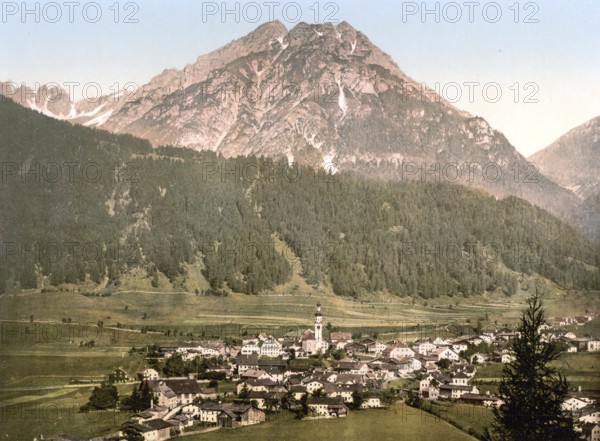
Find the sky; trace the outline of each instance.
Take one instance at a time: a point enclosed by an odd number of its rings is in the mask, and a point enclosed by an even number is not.
[[[460,0],[455,2],[372,0],[303,1],[259,0],[254,2],[181,0],[101,1],[60,1],[53,2],[0,1],[0,81],[34,84],[56,83],[70,86],[80,98],[85,85],[97,83],[105,94],[128,83],[142,85],[167,68],[183,68],[198,57],[250,32],[262,23],[278,18],[289,30],[299,22],[348,22],[391,56],[406,74],[438,91],[458,108],[487,119],[494,128],[504,133],[521,154],[527,156],[545,147],[567,131],[600,114],[600,0],[499,1],[495,2]],[[88,90],[93,95],[97,87]]]

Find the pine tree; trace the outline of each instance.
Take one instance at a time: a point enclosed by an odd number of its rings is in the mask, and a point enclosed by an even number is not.
[[[515,441],[568,441],[577,439],[571,418],[564,415],[561,407],[568,390],[568,381],[549,364],[560,356],[556,345],[542,341],[539,328],[545,321],[545,314],[541,297],[537,293],[528,300],[528,307],[522,314],[521,323],[518,329],[519,334],[513,344],[512,349],[514,357],[513,361],[504,367],[502,380],[499,389],[500,396],[504,403],[494,410],[495,421],[492,427],[492,432],[487,434],[488,440]]]

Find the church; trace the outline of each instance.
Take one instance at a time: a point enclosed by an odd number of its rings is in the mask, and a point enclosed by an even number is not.
[[[314,331],[310,329],[306,330],[301,338],[302,346],[302,350],[309,355],[314,355],[320,352],[325,352],[328,348],[328,343],[323,338],[323,317],[321,311],[321,304],[317,303],[317,310],[315,314]]]

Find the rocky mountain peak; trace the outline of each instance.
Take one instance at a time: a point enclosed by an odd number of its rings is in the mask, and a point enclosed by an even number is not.
[[[523,182],[523,174],[514,175],[515,165],[527,163],[503,135],[495,130],[483,119],[462,112],[403,73],[389,55],[372,43],[368,37],[345,22],[336,25],[299,23],[288,31],[282,23],[276,21],[261,25],[252,32],[200,57],[182,70],[169,69],[156,76],[138,92],[132,101],[114,103],[107,100],[77,115],[90,115],[88,120],[76,120],[88,125],[95,125],[117,133],[127,133],[150,140],[154,146],[171,145],[218,152],[226,157],[245,155],[263,156],[322,167],[334,172],[347,171],[374,178],[393,180],[407,179],[402,166],[408,162],[426,167],[451,163],[464,167],[472,163],[480,164],[472,179],[463,179],[473,173],[462,170],[462,179],[451,182],[483,188],[499,197],[515,195],[565,217],[574,212],[578,202],[574,195],[540,175],[536,185]],[[485,178],[482,168],[489,163],[498,164],[503,170],[502,179],[492,180]],[[416,173],[410,179],[422,179],[422,173]]]
[[[582,199],[600,195],[600,115],[570,130],[544,149],[532,155],[529,159],[538,165],[541,171],[563,187],[572,191]]]

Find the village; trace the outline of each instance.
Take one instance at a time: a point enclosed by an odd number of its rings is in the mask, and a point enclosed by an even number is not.
[[[397,341],[382,342],[373,337],[354,339],[350,332],[330,332],[325,339],[321,305],[317,304],[313,329],[307,329],[300,338],[290,337],[277,338],[264,334],[244,338],[239,346],[227,344],[221,340],[162,343],[154,346],[155,355],[165,363],[162,370],[156,365],[144,365],[133,376],[119,368],[109,376],[113,382],[134,382],[133,416],[114,433],[93,440],[142,439],[146,441],[161,441],[186,434],[240,427],[265,422],[270,414],[286,411],[295,413],[298,418],[343,418],[353,411],[384,408],[399,400],[423,408],[421,403],[446,401],[490,408],[502,404],[502,400],[488,391],[481,392],[476,381],[479,366],[509,363],[512,359],[510,344],[518,333],[506,328],[474,335],[464,335],[451,338],[425,338],[408,343]],[[563,404],[563,411],[573,418],[583,440],[600,441],[600,407],[595,392],[572,390]],[[546,341],[556,341],[564,352],[600,352],[600,339],[578,336],[573,332],[560,331],[555,328],[573,324],[585,324],[594,317],[590,315],[570,318],[556,318],[539,329]],[[63,434],[49,439],[57,441],[78,439]],[[411,380],[414,387],[401,387],[399,380]]]

